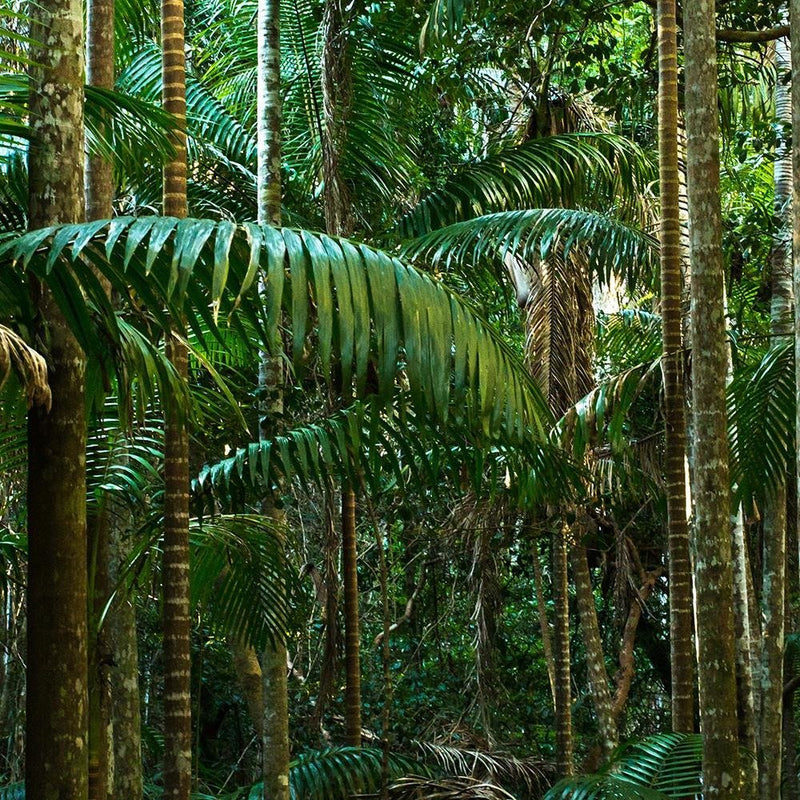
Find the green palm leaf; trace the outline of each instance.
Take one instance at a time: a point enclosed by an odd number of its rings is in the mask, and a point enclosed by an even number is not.
[[[545,796],[545,800],[642,800],[664,800],[699,797],[701,789],[702,755],[702,737],[698,734],[665,733],[655,735],[620,748],[601,774],[567,778],[559,782]]]
[[[746,503],[754,501],[760,506],[772,490],[785,476],[793,463],[795,443],[795,408],[794,357],[793,344],[789,343],[771,348],[755,368],[744,370],[735,378],[728,390],[729,435],[731,446],[731,479],[738,499]]]
[[[398,227],[401,238],[410,239],[447,225],[496,212],[537,208],[541,209],[572,206],[602,210],[618,205],[617,197],[628,197],[636,204],[642,190],[653,177],[653,165],[638,147],[624,137],[601,133],[574,133],[534,139],[516,147],[508,148],[477,163],[465,167],[440,190],[432,193],[401,219]]]
[[[353,796],[378,793],[382,782],[382,750],[375,748],[335,747],[303,754],[290,763],[289,782],[292,800],[347,800]],[[390,781],[407,774],[425,772],[424,764],[401,754],[389,752],[388,764]],[[263,796],[263,785],[258,783],[252,786],[219,798],[210,798],[207,800],[260,800]]]
[[[221,318],[236,326],[244,315],[270,343],[282,307],[291,321],[292,353],[299,368],[308,346],[320,353],[324,374],[330,357],[339,358],[346,381],[351,374],[358,390],[366,386],[368,362],[376,366],[379,394],[388,398],[400,366],[405,370],[413,401],[444,422],[450,415],[489,434],[501,431],[521,441],[527,436],[542,440],[549,426],[550,412],[523,365],[495,331],[467,303],[438,282],[378,250],[313,233],[205,220],[143,217],[58,227],[26,234],[0,247],[0,261],[20,263],[48,282],[82,344],[93,344],[93,332],[76,308],[85,307],[84,295],[103,308],[109,304],[93,270],[97,270],[127,295],[130,287],[164,328],[191,310],[188,321],[200,340]],[[267,277],[266,303],[252,303],[259,268]],[[163,306],[165,299],[178,313],[167,314]]]
[[[538,258],[547,259],[557,255],[566,261],[573,249],[578,248],[585,254],[588,265],[603,282],[608,282],[611,274],[622,274],[631,286],[638,284],[643,274],[652,275],[658,256],[658,242],[652,235],[602,213],[566,208],[539,208],[517,211],[507,211],[484,215],[435,229],[406,243],[402,251],[409,256],[422,256],[436,265],[474,265],[488,258],[499,268],[498,272],[504,277],[506,260],[510,258],[529,260]]]
[[[215,631],[261,650],[277,638],[282,639],[286,634],[288,613],[287,598],[291,587],[282,552],[283,533],[267,517],[248,515],[231,515],[193,521],[190,531],[190,590],[192,607],[202,609],[204,622]]]

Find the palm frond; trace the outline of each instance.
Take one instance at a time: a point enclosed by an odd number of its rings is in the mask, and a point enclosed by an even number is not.
[[[435,765],[436,774],[453,777],[468,776],[482,782],[496,783],[503,787],[519,789],[529,796],[537,796],[552,783],[554,776],[553,765],[543,761],[531,758],[522,759],[497,753],[474,750],[420,741],[416,743],[421,753],[421,759],[425,764]]]
[[[545,800],[663,800],[698,797],[701,793],[702,755],[702,737],[698,734],[680,734],[666,733],[655,735],[619,748],[603,772],[597,775],[566,778],[554,786],[545,796]]]
[[[508,259],[530,259],[537,257],[544,260],[557,256],[566,261],[577,247],[585,256],[590,268],[602,282],[608,283],[612,274],[621,275],[632,286],[638,285],[643,275],[650,278],[658,259],[658,242],[652,235],[603,213],[565,208],[537,208],[517,211],[507,211],[484,215],[435,229],[404,244],[403,253],[411,257],[424,257],[435,265],[473,265],[489,259],[504,271]]]
[[[428,276],[370,247],[307,232],[202,220],[159,217],[125,218],[32,231],[0,247],[0,261],[18,263],[46,279],[85,349],[96,351],[95,333],[80,310],[89,298],[99,308],[110,308],[94,269],[127,295],[131,289],[164,328],[185,313],[196,336],[204,336],[204,325],[214,331],[220,318],[238,325],[243,314],[273,346],[282,307],[291,321],[293,359],[300,369],[309,344],[319,353],[323,374],[329,374],[333,357],[340,363],[345,390],[354,383],[359,392],[366,387],[368,364],[375,364],[379,395],[389,397],[401,363],[414,402],[445,422],[450,415],[488,433],[503,431],[520,441],[526,436],[541,440],[550,420],[547,406],[520,361],[497,333],[465,301]],[[261,268],[268,279],[264,299],[254,303],[256,279]]]
[[[795,446],[795,409],[796,405],[793,344],[771,347],[756,368],[743,370],[733,381],[728,391],[729,436],[731,447],[731,480],[738,499],[746,503],[756,502],[758,507],[785,476],[793,463]]]
[[[159,162],[173,153],[169,132],[175,128],[176,122],[159,105],[142,100],[124,93],[92,86],[85,86],[85,117],[87,133],[87,143],[89,151],[102,156],[122,167],[138,164],[144,159]],[[17,130],[4,130],[0,125],[0,134],[29,137],[24,122],[28,98],[29,79],[25,74],[0,74],[0,109],[6,109],[6,125],[15,124]],[[9,109],[20,115],[15,119],[10,117]]]
[[[572,207],[601,210],[619,206],[619,197],[629,197],[634,204],[653,177],[653,164],[639,147],[623,137],[602,133],[573,133],[534,139],[516,147],[508,148],[477,163],[465,167],[440,190],[427,196],[399,221],[399,234],[404,239],[418,237],[428,232],[454,223],[497,212],[539,208]]]
[[[290,763],[289,778],[291,800],[347,800],[353,796],[373,794],[380,790],[382,779],[382,750],[375,748],[335,747],[303,754]],[[415,760],[398,753],[390,752],[388,761],[390,781],[410,773],[424,772],[424,766]],[[258,800],[263,797],[263,784],[257,784],[216,800]]]
[[[465,20],[473,11],[474,0],[434,0],[427,16],[420,35],[420,49],[424,49],[433,44],[452,37],[460,30]]]
[[[642,363],[651,362],[660,357],[663,346],[661,330],[661,316],[638,308],[628,308],[609,314],[601,312],[597,314],[596,356],[601,371],[605,372],[626,370]]]
[[[190,589],[192,608],[201,608],[205,623],[215,631],[232,637],[257,649],[264,649],[269,643],[286,635],[288,611],[287,601],[291,587],[289,576],[282,553],[283,532],[266,517],[250,515],[228,515],[193,521],[190,530]]]
[[[41,405],[49,409],[51,401],[51,394],[48,380],[47,365],[43,356],[27,344],[19,335],[9,328],[0,323],[0,390],[2,390],[13,371],[18,378],[21,386],[27,398],[28,406]]]

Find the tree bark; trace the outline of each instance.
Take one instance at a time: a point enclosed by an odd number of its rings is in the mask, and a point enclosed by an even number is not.
[[[794,198],[800,198],[800,0],[790,0],[791,56],[792,160],[792,181]],[[800,298],[800,202],[795,201],[792,205],[792,249],[793,293],[795,298]],[[795,364],[795,372],[796,394],[800,395],[800,302],[796,302],[794,310]],[[796,484],[796,516],[800,521],[800,448],[796,448],[795,474]],[[796,407],[795,431],[796,442],[800,442],[800,402]]]
[[[341,171],[341,163],[348,132],[347,126],[352,104],[350,66],[347,49],[347,35],[348,15],[341,0],[326,0],[323,15],[323,45],[321,77],[323,98],[324,121],[321,140],[323,157],[323,196],[326,231],[333,236],[351,236],[353,232],[353,216],[349,192]],[[361,746],[361,692],[359,606],[356,563],[357,559],[355,528],[355,496],[352,487],[342,484],[342,565],[344,589],[346,690],[345,695],[345,739],[350,746]]]
[[[751,587],[748,581],[748,562],[747,543],[745,538],[743,514],[740,507],[736,514],[731,516],[732,546],[732,559],[734,583],[734,613],[736,645],[739,734],[740,745],[755,758],[757,751],[756,713],[753,666],[757,661],[755,646],[758,640],[753,636],[751,614]],[[743,783],[742,788],[743,800],[755,797],[757,793],[758,769],[743,769]]]
[[[114,771],[113,776],[114,795],[119,800],[139,800],[143,793],[143,783],[141,749],[141,700],[139,692],[139,660],[136,624],[136,611],[131,599],[124,595],[118,597],[108,612],[107,624],[114,666],[111,673],[111,685]],[[118,515],[112,512],[110,575],[112,584],[119,584],[122,569],[132,548],[131,533],[124,525]]]
[[[28,473],[27,496],[29,550],[27,600],[26,787],[28,797],[85,800],[88,792],[87,559],[85,458],[87,433],[85,399],[85,357],[48,290],[37,284],[31,287],[48,343],[48,379],[52,393],[52,408],[33,407],[28,416]],[[83,181],[83,97],[84,75],[83,9],[80,0],[44,0],[31,6],[31,69],[29,117],[33,135],[29,156],[29,227],[82,221],[84,212]]]
[[[164,675],[164,735],[165,739],[164,794],[166,800],[188,800],[191,792],[192,741],[191,714],[191,623],[189,607],[189,440],[185,416],[172,399],[166,410],[163,583]],[[163,210],[165,215],[187,217],[187,190],[185,45],[183,0],[162,0],[161,15],[163,102],[165,110],[174,115],[181,127],[175,132],[173,142],[175,155],[164,167]],[[188,352],[186,347],[172,332],[167,334],[166,353],[181,380],[188,381]]]
[[[759,797],[763,800],[780,796],[781,776],[784,644],[784,602],[786,567],[786,513],[787,489],[785,478],[766,501],[763,519],[763,540],[761,610],[762,628],[760,670],[761,711],[759,723],[758,773],[759,777]],[[786,343],[793,334],[791,250],[789,242],[781,234],[771,253],[772,283],[771,317],[772,347]],[[782,38],[775,43],[774,50],[776,74],[775,101],[776,119],[791,124],[791,100],[788,87],[782,81],[789,67],[790,56],[787,42]],[[788,150],[777,154],[774,166],[774,205],[776,216],[782,222],[788,215],[792,189],[791,154]]]
[[[554,705],[555,705],[555,683],[552,635],[546,607],[544,592],[544,584],[537,540],[532,540],[530,543],[533,566],[537,611],[544,654],[547,666],[549,682]]]
[[[554,619],[554,656],[556,699],[555,707],[556,769],[561,777],[573,774],[573,746],[571,712],[571,681],[569,629],[569,616],[567,538],[569,527],[564,525],[552,537],[552,556]]]
[[[345,692],[345,743],[352,746],[361,746],[361,701],[360,638],[357,565],[356,510],[355,494],[348,486],[342,490],[342,567],[344,590],[345,654],[346,687]]]
[[[678,96],[676,0],[658,0],[659,87],[658,91],[659,171],[661,214],[660,254],[661,264],[661,305],[663,340],[663,369],[665,414],[665,484],[667,501],[668,527],[672,729],[677,732],[691,732],[694,728],[694,661],[692,649],[692,596],[686,488],[686,418],[683,373],[683,333],[681,256],[680,179],[678,148]]]
[[[719,180],[719,141],[717,107],[717,81],[714,0],[697,0],[684,8],[688,187],[691,238],[692,294],[694,454],[693,494],[695,506],[694,544],[696,555],[696,576],[701,724],[703,735],[703,771],[705,798],[738,798],[740,781],[736,703],[735,644],[733,612],[733,586],[729,524],[729,483],[725,388],[727,354],[724,309],[724,276],[721,245],[721,210]]]
[[[90,599],[89,634],[89,800],[104,800],[113,790],[112,725],[111,666],[115,663],[111,649],[107,624],[99,624],[110,594],[111,527],[114,522],[107,496],[101,499],[101,508],[89,527],[89,585]],[[114,0],[87,0],[87,84],[109,90],[114,88]],[[85,180],[86,220],[107,219],[112,216],[113,186],[113,170],[110,160],[97,156],[87,156]],[[105,285],[107,294],[111,295],[109,283],[99,276],[99,280]]]
[[[618,744],[619,737],[617,725],[613,712],[613,706],[595,605],[594,595],[588,563],[586,549],[579,545],[574,545],[571,550],[571,561],[577,602],[587,662],[589,683],[600,735],[600,748],[604,758],[608,759]]]
[[[281,125],[282,113],[280,87],[280,0],[259,0],[257,10],[257,38],[258,58],[257,81],[257,213],[259,223],[279,226],[281,222]],[[264,714],[263,735],[263,771],[265,800],[289,800],[289,757],[288,677],[286,644],[284,639],[278,638],[263,653]],[[277,352],[265,353],[260,366],[259,385],[264,393],[260,431],[261,440],[271,438],[278,426],[283,414],[283,380],[280,357]],[[285,515],[270,492],[264,503],[264,513],[285,530]],[[285,540],[283,550],[285,561]]]

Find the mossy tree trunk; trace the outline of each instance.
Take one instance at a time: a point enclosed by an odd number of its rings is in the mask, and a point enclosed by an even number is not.
[[[764,507],[761,607],[762,629],[759,690],[761,695],[758,744],[758,780],[760,800],[778,797],[781,789],[784,650],[784,620],[786,564],[787,488],[785,478],[774,490]],[[771,319],[772,347],[787,343],[793,334],[793,295],[790,241],[784,239],[781,231],[771,253]],[[789,88],[783,81],[790,64],[789,48],[785,39],[780,39],[774,45],[774,58],[777,77],[774,93],[776,118],[781,122],[791,124],[791,102]],[[792,190],[791,153],[788,149],[777,153],[774,168],[774,205],[776,216],[781,222],[788,216]]]
[[[48,378],[52,394],[52,408],[33,407],[28,416],[28,470],[27,501],[29,546],[27,600],[26,785],[27,797],[85,800],[88,792],[87,559],[85,459],[87,432],[85,401],[85,357],[48,290],[39,284],[31,286],[43,329],[39,333],[47,343]],[[31,228],[84,220],[83,94],[84,78],[83,8],[80,0],[43,0],[31,6],[31,62],[29,113],[33,134],[29,157],[29,223]]]
[[[724,313],[724,275],[722,262],[719,139],[717,100],[718,92],[714,0],[696,0],[684,7],[688,192],[691,240],[694,449],[693,491],[695,510],[694,536],[699,652],[699,678],[702,737],[704,795],[708,798],[740,798],[733,590],[729,520],[729,476],[725,388],[728,356]]]

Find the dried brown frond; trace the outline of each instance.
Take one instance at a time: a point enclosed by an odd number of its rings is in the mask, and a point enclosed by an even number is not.
[[[48,381],[46,358],[25,343],[21,337],[8,327],[0,325],[0,390],[4,386],[13,370],[18,377],[26,393],[29,408],[35,405],[42,405],[49,411],[51,404],[51,393]]]
[[[397,780],[390,788],[390,797],[394,800],[515,800],[514,796],[499,786],[470,777],[465,776],[452,778],[430,779],[417,776],[409,776]]]

